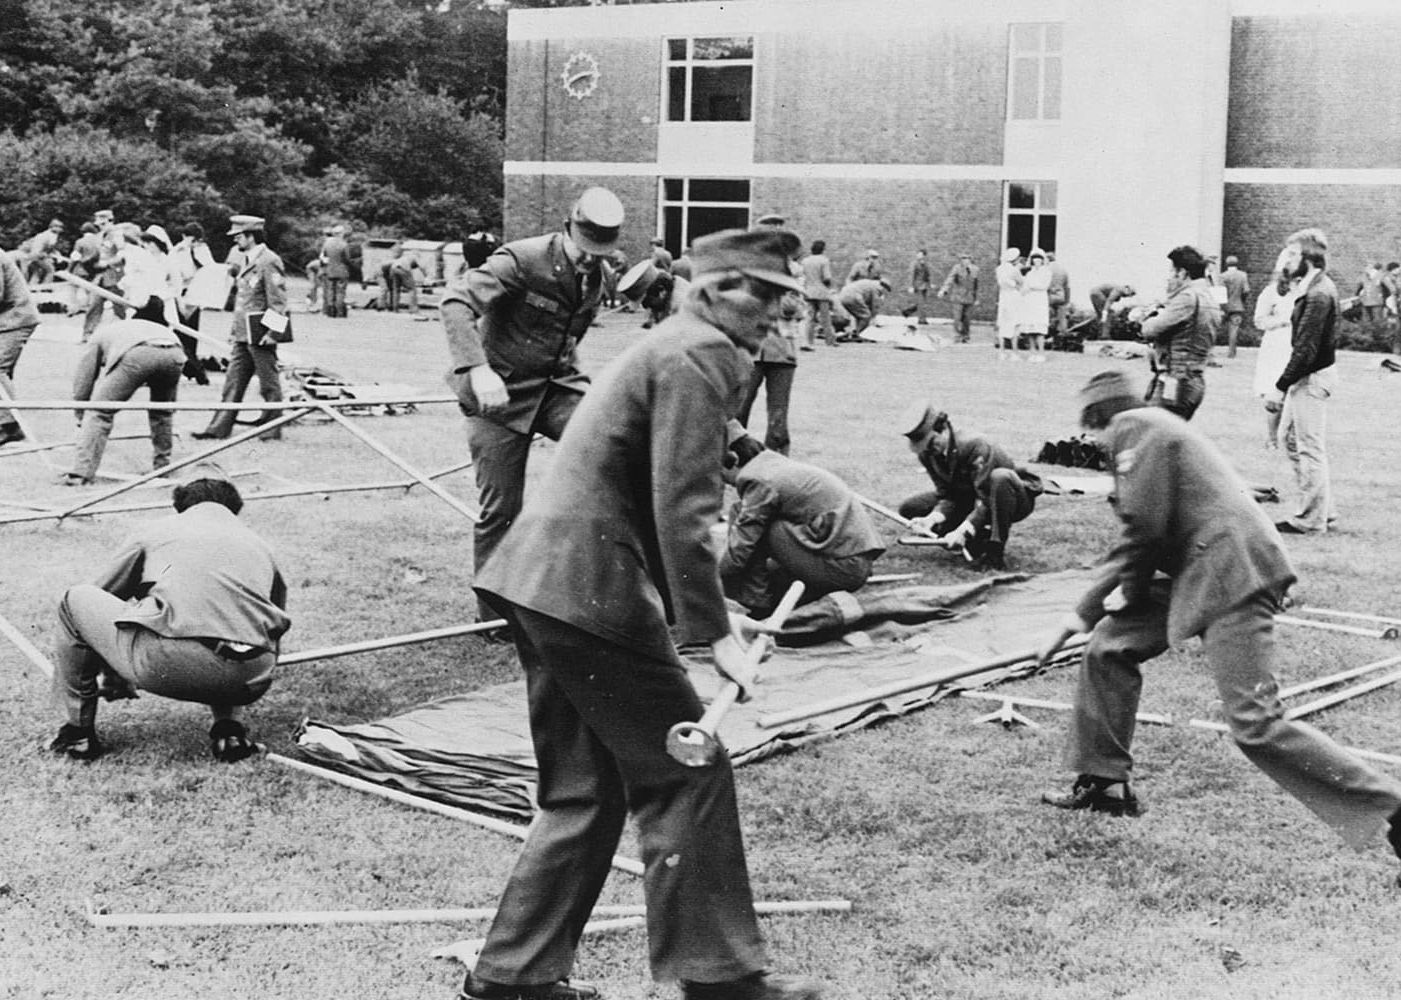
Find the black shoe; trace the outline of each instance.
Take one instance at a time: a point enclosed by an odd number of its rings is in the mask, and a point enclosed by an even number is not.
[[[1117,781],[1089,775],[1080,775],[1076,779],[1069,793],[1045,792],[1042,796],[1042,801],[1057,808],[1069,810],[1085,810],[1117,816],[1137,817],[1144,809],[1126,781]],[[1109,793],[1117,789],[1116,795]]]
[[[51,752],[64,755],[74,760],[89,761],[96,759],[105,753],[106,747],[100,742],[93,726],[83,727],[70,724],[64,724],[48,748]]]
[[[1291,521],[1283,520],[1275,523],[1275,529],[1282,535],[1304,535],[1309,533],[1307,530],[1299,527]]]
[[[11,423],[0,427],[0,445],[24,441],[27,438],[23,431],[17,423]]]
[[[1399,859],[1401,859],[1401,807],[1390,816],[1387,838],[1393,850]]]
[[[206,429],[202,431],[194,432],[192,438],[203,440],[212,439],[225,439],[230,436],[230,432],[225,431],[223,432],[212,429]]]
[[[738,980],[720,983],[683,983],[683,997],[687,1000],[819,1000],[821,993],[820,988],[813,982],[789,976],[779,976],[766,973],[757,973]]]
[[[981,555],[976,559],[975,566],[979,569],[984,570],[1001,571],[1006,569],[1005,556],[1005,543],[988,541]]]
[[[594,1000],[601,995],[596,988],[583,983],[571,984],[568,980],[538,985],[519,985],[494,983],[479,978],[470,972],[466,975],[457,1000]]]
[[[211,754],[217,761],[225,763],[237,763],[260,752],[260,746],[249,739],[246,728],[238,721],[231,719],[223,719],[214,723],[209,732]]]

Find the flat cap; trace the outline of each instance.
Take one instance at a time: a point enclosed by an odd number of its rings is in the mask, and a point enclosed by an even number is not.
[[[711,273],[735,270],[755,279],[790,291],[803,292],[802,283],[788,272],[789,261],[802,245],[796,234],[784,230],[763,228],[747,230],[725,230],[696,240],[691,251],[693,272],[696,277]]]
[[[1096,403],[1120,399],[1142,400],[1142,389],[1134,384],[1126,372],[1120,369],[1110,369],[1097,372],[1081,390],[1079,395],[1082,410]]]

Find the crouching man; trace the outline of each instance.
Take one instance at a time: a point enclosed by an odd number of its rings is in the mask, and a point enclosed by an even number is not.
[[[67,710],[67,720],[49,747],[54,753],[89,761],[106,751],[95,730],[98,698],[134,697],[137,690],[209,706],[214,722],[209,734],[214,758],[231,764],[257,752],[241,719],[242,708],[263,696],[271,685],[279,641],[291,623],[285,612],[287,588],[268,545],[236,518],[244,503],[237,489],[215,466],[198,466],[200,477],[178,485],[172,497],[176,514],[145,524],[92,584],[75,585],[64,594],[59,607],[61,634],[56,651],[55,687]]]
[[[810,600],[831,592],[857,590],[869,578],[873,562],[885,548],[868,515],[846,483],[832,473],[772,451],[732,424],[724,477],[738,491],[738,499],[731,512],[725,546],[720,559],[720,573],[726,596],[744,605],[756,617],[769,614],[794,580],[805,584],[804,598]]]
[[[1216,448],[1175,414],[1143,404],[1139,390],[1122,371],[1105,371],[1093,377],[1081,394],[1081,426],[1095,434],[1111,456],[1121,536],[1106,558],[1098,578],[1037,655],[1044,664],[1074,632],[1091,632],[1080,671],[1065,760],[1077,776],[1069,791],[1047,793],[1042,800],[1057,808],[1134,816],[1141,810],[1131,785],[1133,739],[1144,664],[1192,636],[1200,636],[1231,735],[1245,756],[1358,850],[1374,839],[1389,822],[1391,846],[1401,855],[1401,785],[1312,727],[1287,718],[1274,667],[1273,617],[1295,576],[1276,532],[1245,485]]]
[[[957,437],[947,415],[926,403],[916,403],[903,414],[899,427],[936,488],[907,498],[899,507],[900,516],[911,519],[915,527],[941,536],[947,548],[962,550],[966,558],[980,569],[1005,569],[1005,549],[1012,525],[1030,515],[1043,488],[1038,476],[1017,466],[1004,449],[978,436]]]

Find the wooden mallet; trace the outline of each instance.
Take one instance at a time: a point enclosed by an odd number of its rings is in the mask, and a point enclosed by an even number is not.
[[[667,734],[666,748],[669,755],[683,765],[690,767],[702,767],[713,763],[720,749],[716,732],[725,715],[737,700],[740,693],[740,687],[735,681],[726,681],[698,722],[683,721],[672,726]],[[803,594],[804,585],[796,580],[788,589],[778,606],[764,623],[777,629],[781,628]],[[746,658],[756,669],[765,651],[764,637],[760,634],[746,650]]]

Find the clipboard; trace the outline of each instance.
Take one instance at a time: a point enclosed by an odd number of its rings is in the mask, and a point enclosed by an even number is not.
[[[289,315],[270,310],[248,313],[245,317],[245,331],[249,343],[255,345],[261,344],[265,339],[277,343],[286,343],[293,341],[293,332]]]

